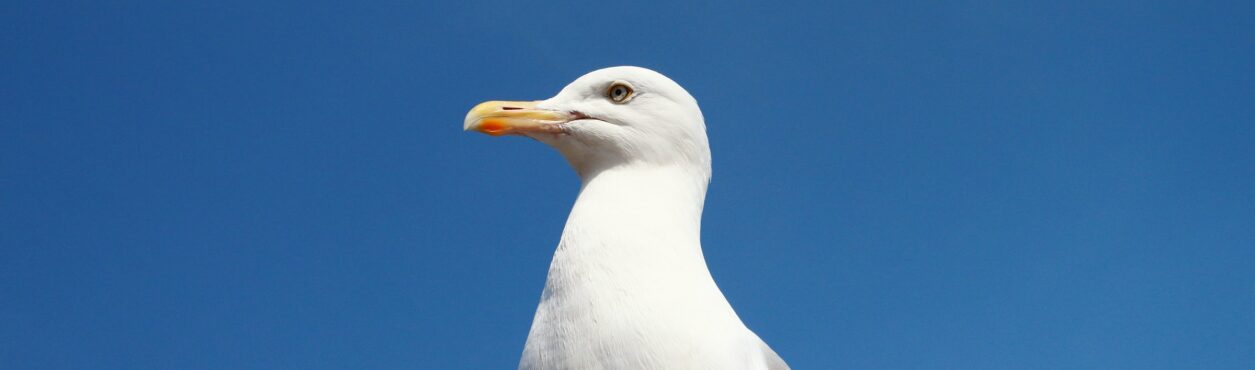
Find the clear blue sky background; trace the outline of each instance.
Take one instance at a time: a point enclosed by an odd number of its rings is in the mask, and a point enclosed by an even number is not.
[[[8,1],[1,5],[0,132],[0,368],[96,369],[359,368],[486,369],[515,367],[577,182],[558,154],[536,142],[463,133],[462,117],[473,104],[488,99],[543,99],[586,71],[613,65],[647,66],[673,77],[697,97],[706,115],[715,161],[703,237],[710,268],[742,318],[797,369],[1249,369],[1255,358],[1255,16],[1252,3],[1033,2],[741,4],[628,1],[603,5],[496,2],[342,4],[318,2],[94,2]]]

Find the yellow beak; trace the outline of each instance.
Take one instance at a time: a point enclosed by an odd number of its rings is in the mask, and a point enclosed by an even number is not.
[[[469,111],[464,121],[464,131],[476,131],[495,136],[533,132],[543,132],[558,133],[562,131],[560,124],[570,121],[575,115],[566,112],[541,109],[536,108],[537,102],[505,101],[488,101],[477,105]]]

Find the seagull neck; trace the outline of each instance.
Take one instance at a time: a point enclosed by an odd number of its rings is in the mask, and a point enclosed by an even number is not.
[[[701,214],[709,172],[682,168],[619,167],[586,177],[550,266],[544,290],[530,333],[525,354],[557,348],[587,348],[587,353],[600,353],[597,346],[614,346],[619,343],[635,343],[642,338],[655,338],[665,347],[667,340],[701,341],[703,333],[732,339],[743,333],[744,327],[713,279],[703,257],[699,239]],[[648,351],[666,351],[659,347]]]
[[[650,297],[668,297],[668,303],[704,301],[692,307],[725,307],[727,303],[713,281],[704,259],[700,244],[700,221],[708,177],[701,172],[677,167],[624,167],[602,170],[592,177],[585,177],[578,199],[573,207],[550,267],[541,311],[552,309],[561,302],[594,301],[611,296],[633,302],[653,302]]]
[[[572,210],[563,235],[563,248],[583,247],[620,250],[640,254],[656,249],[695,249],[700,259],[700,224],[708,178],[704,173],[679,166],[640,166],[613,167],[584,177],[580,194]]]

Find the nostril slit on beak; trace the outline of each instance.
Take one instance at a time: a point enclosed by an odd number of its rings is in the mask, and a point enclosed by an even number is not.
[[[505,110],[520,110],[525,109],[520,107],[515,107],[505,106],[500,109]]]

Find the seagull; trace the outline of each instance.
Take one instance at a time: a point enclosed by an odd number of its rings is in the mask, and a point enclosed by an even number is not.
[[[575,80],[550,99],[539,101],[489,101],[474,106],[465,117],[464,129],[495,136],[514,135],[529,137],[557,149],[582,180],[579,195],[571,210],[549,268],[547,279],[519,364],[519,369],[789,369],[785,362],[741,321],[715,282],[705,262],[700,241],[701,216],[711,172],[711,157],[702,114],[695,99],[674,80],[646,68],[624,66],[595,70]]]

